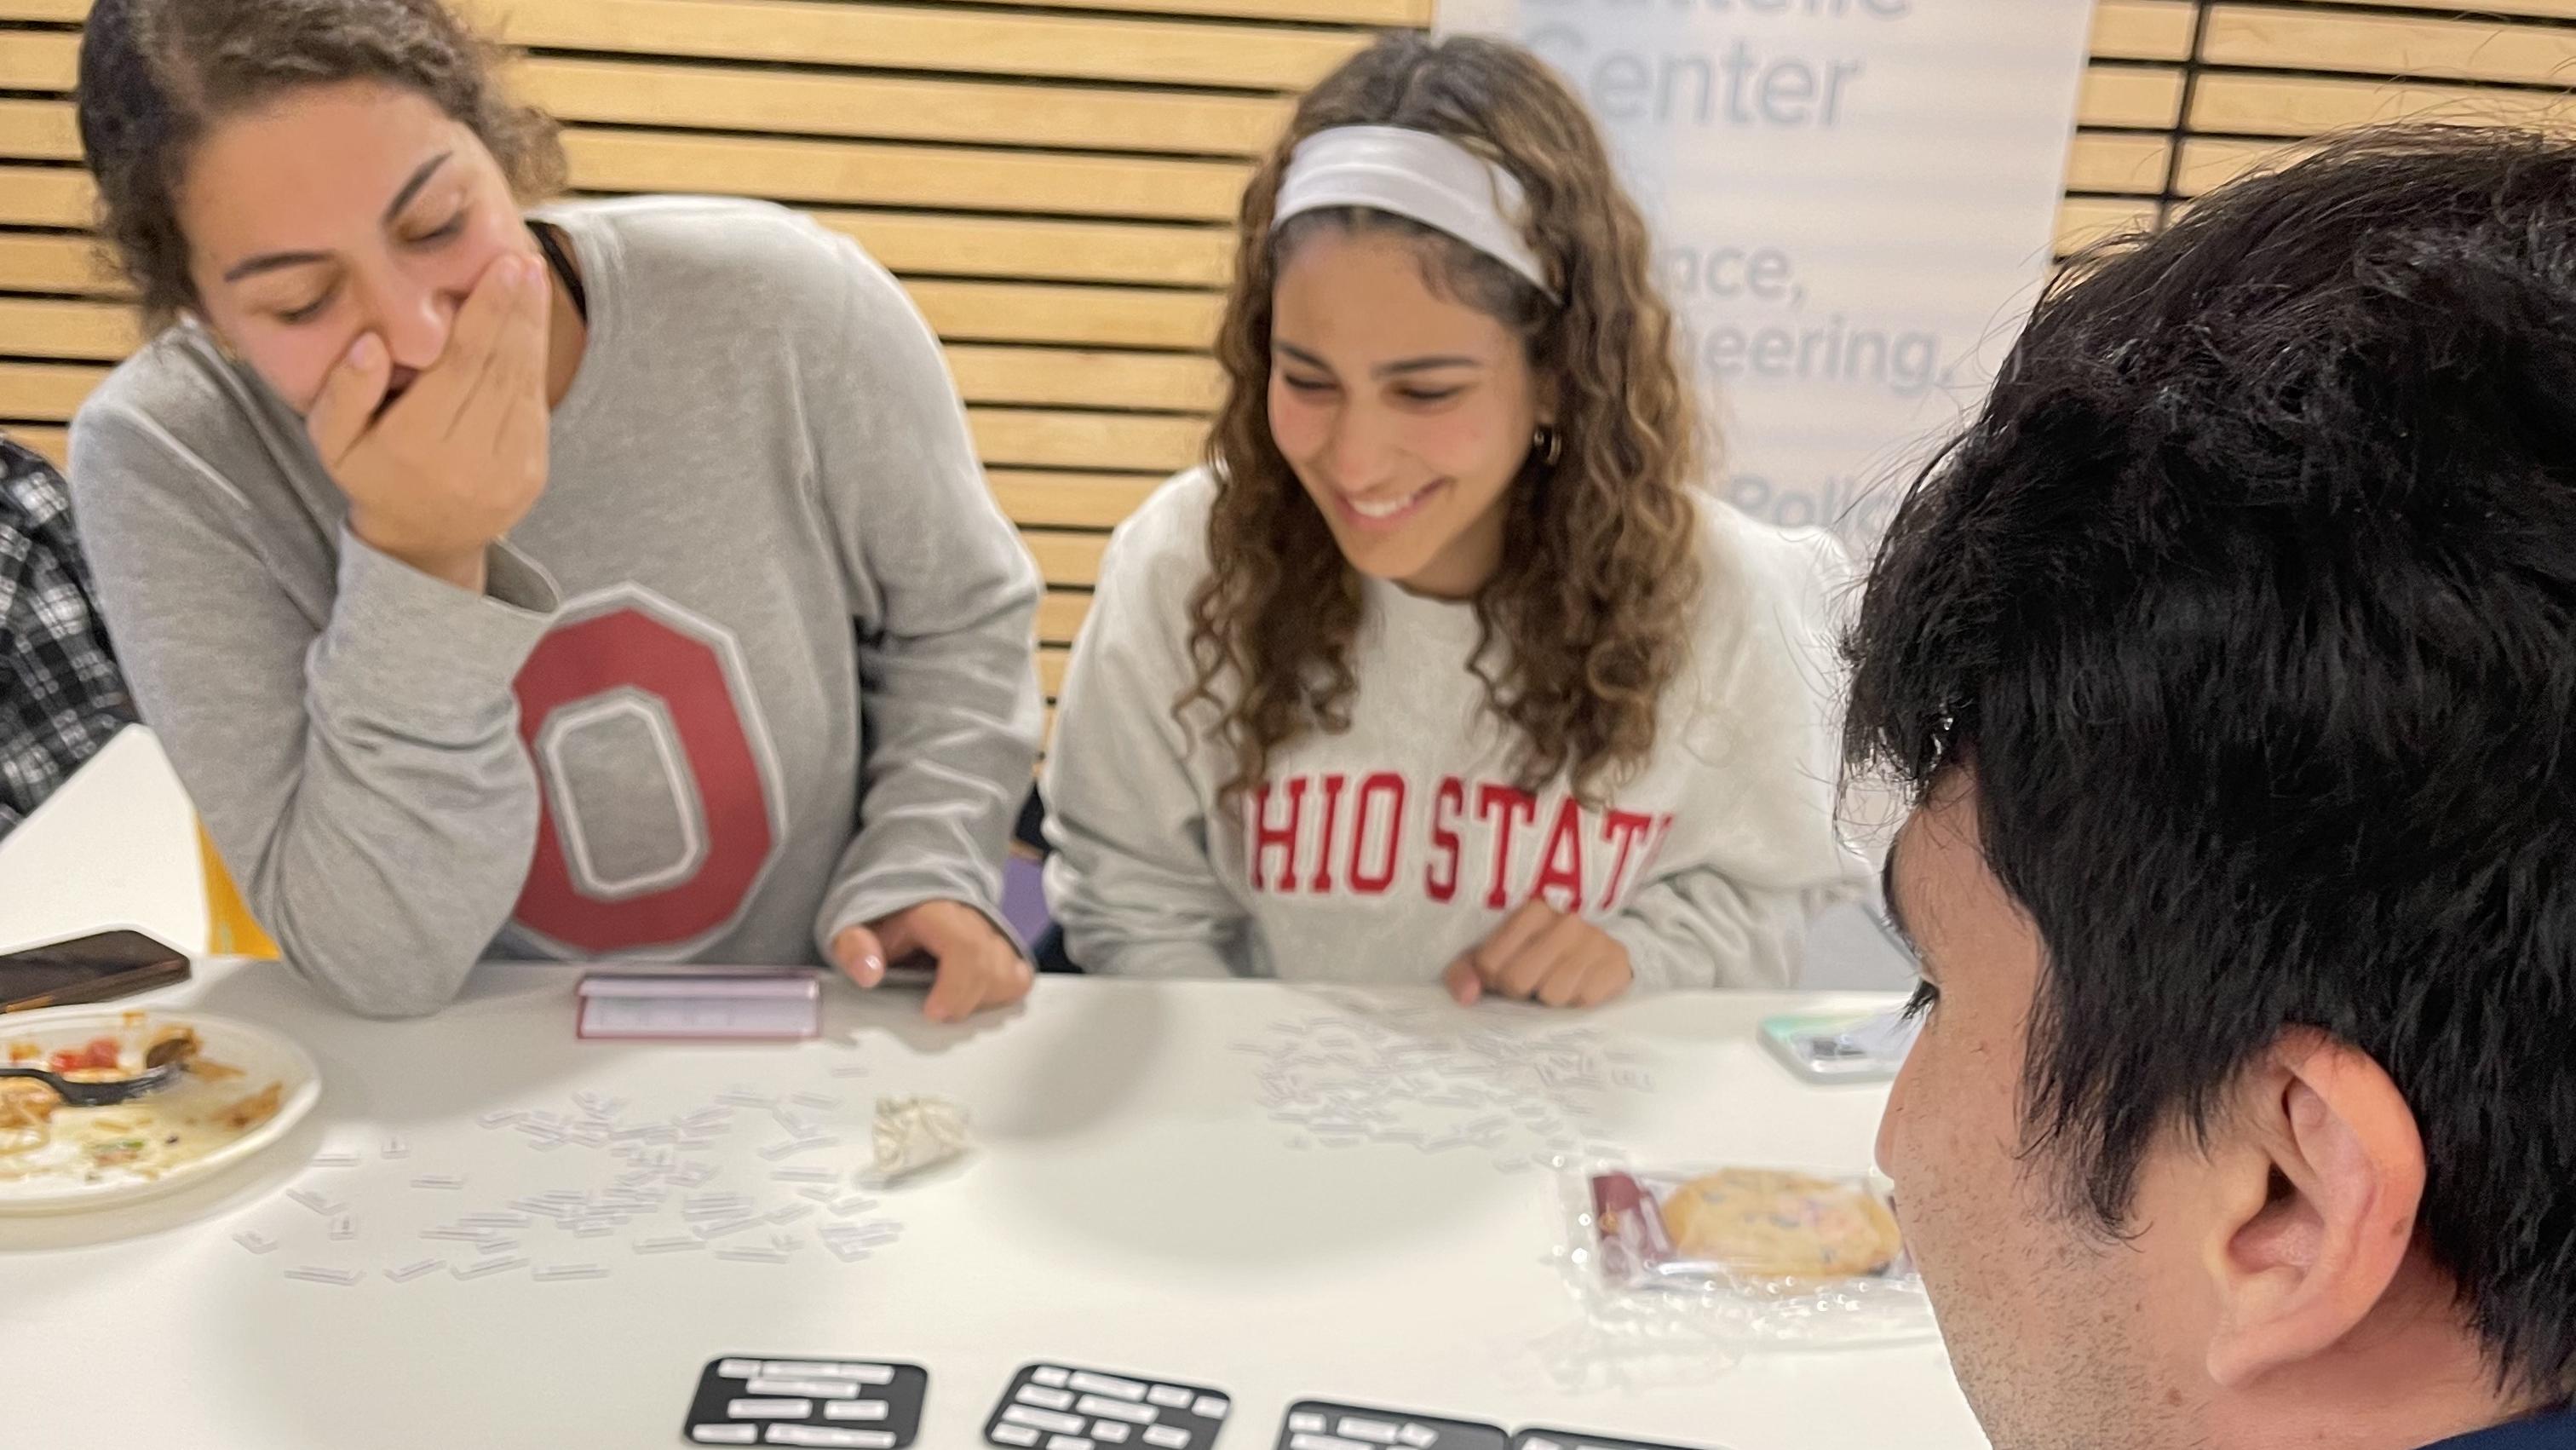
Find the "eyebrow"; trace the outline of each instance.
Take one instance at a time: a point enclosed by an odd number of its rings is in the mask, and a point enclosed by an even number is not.
[[[1454,367],[1483,367],[1482,360],[1464,355],[1429,355],[1379,365],[1371,369],[1372,377],[1383,378]],[[1331,367],[1322,358],[1292,344],[1274,339],[1274,348],[1307,365],[1330,373]]]
[[[285,251],[260,254],[238,263],[223,274],[222,280],[228,285],[255,275],[329,260],[326,254],[313,251]],[[390,226],[441,168],[453,156],[453,152],[442,152],[426,161],[412,173],[387,206],[382,217],[383,224]]]

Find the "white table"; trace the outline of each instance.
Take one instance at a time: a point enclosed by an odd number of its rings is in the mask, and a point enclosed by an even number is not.
[[[968,1448],[1016,1366],[1042,1358],[1216,1385],[1236,1400],[1219,1450],[1268,1448],[1290,1399],[1316,1397],[1754,1450],[1945,1450],[1983,1445],[1937,1345],[1765,1356],[1624,1390],[1563,1388],[1552,1343],[1582,1317],[1552,1253],[1566,1237],[1557,1186],[1539,1172],[1497,1173],[1491,1155],[1389,1146],[1304,1150],[1258,1105],[1248,1040],[1270,1040],[1326,1010],[1315,993],[1270,984],[1143,984],[1049,978],[1026,1008],[950,1030],[922,1025],[916,996],[829,990],[827,1040],[784,1048],[597,1044],[572,1037],[570,969],[487,966],[458,1005],[423,1023],[377,1024],[336,1013],[276,966],[205,962],[195,981],[151,999],[270,1024],[313,1052],[327,1084],[315,1116],[263,1159],[166,1199],[84,1219],[0,1220],[0,1298],[8,1326],[0,1447],[103,1443],[242,1450],[674,1446],[701,1366],[723,1354],[902,1359],[931,1371],[924,1450]],[[383,1279],[381,1268],[458,1246],[417,1241],[416,1226],[548,1187],[603,1187],[621,1164],[581,1147],[543,1153],[476,1118],[500,1107],[571,1112],[575,1092],[632,1100],[630,1116],[696,1107],[733,1083],[837,1094],[854,1140],[873,1094],[935,1091],[973,1110],[981,1146],[968,1165],[884,1197],[905,1238],[850,1265],[810,1246],[781,1266],[634,1254],[629,1236],[528,1243],[538,1262],[598,1261],[613,1272],[593,1281]],[[1886,998],[1715,994],[1630,1001],[1589,1018],[1610,1040],[1646,1054],[1653,1091],[1619,1093],[1591,1132],[1647,1160],[1865,1166],[1883,1091],[1800,1085],[1761,1053],[1750,1033],[1765,1013]],[[128,921],[192,946],[202,932],[180,800],[147,736],[135,734],[0,848],[0,945]],[[1407,1031],[1560,1032],[1570,1019],[1519,1007],[1449,1010],[1430,992],[1387,991],[1371,1002],[1429,1008]],[[720,1145],[726,1188],[791,1202],[756,1149],[783,1136],[747,1123]],[[361,1238],[335,1245],[284,1189],[313,1186],[350,1205]],[[297,1264],[367,1269],[355,1288],[286,1280]],[[426,1173],[462,1173],[468,1190],[441,1196],[409,1185]],[[268,1256],[235,1245],[245,1227],[289,1242]],[[323,1149],[359,1151],[356,1169],[309,1167]],[[389,1134],[409,1146],[401,1163],[379,1157]]]
[[[262,1162],[182,1195],[85,1220],[0,1220],[0,1286],[12,1348],[5,1444],[179,1444],[195,1449],[672,1446],[703,1362],[733,1353],[910,1359],[932,1372],[922,1446],[967,1447],[1016,1366],[1041,1357],[1187,1379],[1233,1392],[1229,1450],[1269,1446],[1286,1402],[1305,1395],[1764,1450],[1981,1445],[1937,1346],[1758,1356],[1698,1383],[1590,1394],[1559,1389],[1541,1345],[1580,1317],[1550,1252],[1564,1238],[1555,1187],[1536,1171],[1506,1176],[1474,1151],[1430,1156],[1398,1145],[1300,1151],[1254,1101],[1251,1059],[1228,1045],[1318,1014],[1315,995],[1283,986],[1047,980],[1028,1009],[959,1030],[920,1026],[913,999],[830,993],[831,1031],[866,1030],[866,1046],[721,1047],[579,1043],[570,1035],[570,973],[557,967],[486,968],[457,1007],[425,1023],[375,1024],[331,1012],[277,968],[215,963],[162,999],[272,1024],[312,1049],[328,1084],[316,1118]],[[542,1186],[606,1185],[608,1159],[580,1147],[539,1155],[514,1131],[476,1126],[495,1107],[570,1110],[575,1091],[634,1100],[636,1113],[694,1107],[735,1082],[845,1094],[855,1134],[870,1093],[938,1091],[974,1111],[983,1148],[966,1167],[885,1197],[907,1236],[872,1259],[845,1265],[810,1247],[783,1266],[635,1255],[624,1236],[541,1250],[609,1265],[609,1279],[385,1282],[377,1270],[442,1248],[393,1229],[432,1195],[484,1210]],[[1800,1086],[1761,1054],[1748,1033],[1760,1014],[1820,999],[1708,995],[1614,1006],[1593,1022],[1649,1055],[1655,1085],[1595,1130],[1650,1160],[1863,1164],[1882,1094]],[[345,1201],[368,1234],[343,1249],[281,1191],[299,1183]],[[733,1187],[766,1174],[755,1148],[784,1134],[746,1127],[725,1140]],[[1438,1017],[1539,1034],[1564,1024],[1529,1008]],[[298,1263],[369,1270],[356,1288],[285,1280]],[[425,1194],[410,1174],[463,1173],[466,1194]],[[360,1150],[358,1169],[307,1168],[320,1148]],[[247,1227],[291,1242],[257,1257],[231,1240]],[[407,1140],[408,1160],[377,1161],[388,1133]],[[838,1080],[827,1068],[856,1061],[872,1075]]]

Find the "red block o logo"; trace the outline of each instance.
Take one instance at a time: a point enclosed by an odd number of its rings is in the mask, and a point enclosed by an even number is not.
[[[778,842],[769,771],[737,701],[749,699],[749,685],[716,642],[725,637],[712,626],[632,587],[618,592],[645,604],[627,603],[555,629],[536,648],[516,679],[523,740],[539,773],[541,814],[533,863],[513,916],[516,924],[571,952],[599,955],[685,946],[722,930],[738,917]],[[686,767],[669,775],[684,824],[694,801],[699,838],[675,872],[656,873],[649,888],[604,894],[578,882],[565,842],[581,840],[579,819],[558,819],[559,808],[579,813],[574,794],[555,778],[543,736],[564,712],[595,704],[605,716],[641,695],[658,705]],[[641,703],[629,703],[623,713],[651,714]]]

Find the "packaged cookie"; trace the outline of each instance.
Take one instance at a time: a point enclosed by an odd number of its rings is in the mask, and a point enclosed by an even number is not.
[[[1726,1165],[1669,1169],[1597,1164],[1568,1176],[1569,1200],[1577,1221],[1577,1260],[1600,1319],[1675,1321],[1721,1337],[1779,1342],[1836,1343],[1911,1337],[1931,1331],[1930,1317],[1887,1194],[1867,1177],[1768,1166]]]
[[[1592,1175],[1591,1190],[1605,1267],[1615,1264],[1637,1277],[1703,1280],[1715,1275],[1781,1285],[1883,1276],[1898,1268],[1904,1254],[1893,1211],[1867,1184],[1778,1169],[1730,1167],[1682,1178],[1609,1171]]]

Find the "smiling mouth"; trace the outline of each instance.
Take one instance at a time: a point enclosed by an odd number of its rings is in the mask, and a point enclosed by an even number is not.
[[[1402,521],[1417,512],[1436,494],[1446,486],[1446,479],[1431,484],[1410,494],[1387,500],[1364,500],[1341,498],[1336,500],[1337,506],[1354,522],[1366,527],[1384,528]]]

